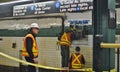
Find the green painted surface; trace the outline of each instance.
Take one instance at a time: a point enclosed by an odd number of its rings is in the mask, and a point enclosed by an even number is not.
[[[55,37],[59,32],[60,34],[61,28],[59,27],[53,27],[49,28],[41,28],[39,33],[38,36],[41,37]],[[4,29],[0,29],[0,36],[9,36],[13,37],[11,36],[21,37],[25,36],[29,30],[12,30]]]
[[[94,8],[95,8],[93,12],[93,17],[94,15],[93,19],[95,20],[93,20],[94,26],[93,24],[94,28],[94,39],[95,37],[93,47],[94,47],[93,50],[93,64],[94,70],[101,72],[105,70],[105,71],[109,71],[109,70],[114,68],[115,66],[115,55],[114,51],[115,53],[114,49],[100,49],[100,48],[97,42],[98,42],[97,38],[95,38],[97,34],[98,35],[103,35],[103,37],[102,41],[106,43],[110,43],[110,42],[114,43],[115,41],[115,29],[110,29],[108,26],[108,20],[109,22],[108,17],[109,17],[108,14],[109,16],[108,11],[109,11],[108,8],[114,10],[115,10],[115,0],[93,0],[95,1],[94,4]]]
[[[44,37],[45,36],[50,37],[48,36],[53,37],[57,35],[55,34],[57,34],[61,31],[61,27],[54,27],[52,28],[46,28],[40,29],[39,35],[38,36]],[[26,32],[27,34],[28,30],[10,30],[4,29],[0,29],[0,36],[19,36],[17,37],[21,36],[19,37],[26,35]],[[92,29],[92,25],[88,25],[90,26],[87,26],[87,30],[89,35],[92,35],[93,34]],[[120,24],[118,24],[116,30],[116,35],[120,35]],[[67,29],[67,28],[68,27],[64,28]]]

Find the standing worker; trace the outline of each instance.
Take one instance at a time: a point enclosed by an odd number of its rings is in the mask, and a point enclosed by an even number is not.
[[[37,43],[35,38],[39,31],[39,27],[37,23],[32,23],[30,28],[30,32],[24,37],[24,43],[22,51],[22,56],[24,56],[27,62],[33,63],[36,64],[38,63],[37,59],[38,55],[38,48]],[[28,72],[36,72],[36,67],[29,65],[28,66]]]
[[[70,68],[74,69],[78,69],[83,68],[84,64],[85,64],[85,60],[83,55],[81,54],[80,53],[80,47],[76,47],[75,51],[77,51],[71,55],[70,62]]]
[[[70,29],[72,29],[70,25],[70,28],[65,31],[61,36],[59,43],[61,47],[61,51],[62,61],[62,67],[64,68],[68,68],[68,63],[69,59],[70,49],[69,49],[74,38],[73,32],[74,31]]]

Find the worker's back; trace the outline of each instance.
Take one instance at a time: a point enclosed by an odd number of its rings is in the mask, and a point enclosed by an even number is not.
[[[71,55],[71,60],[70,61],[72,70],[73,69],[78,69],[82,68],[85,63],[85,60],[83,55],[79,53],[75,53]]]

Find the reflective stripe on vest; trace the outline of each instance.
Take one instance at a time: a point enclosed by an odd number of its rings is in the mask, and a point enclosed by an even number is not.
[[[29,57],[29,55],[26,49],[26,38],[28,37],[32,38],[33,42],[32,52],[33,52],[34,57],[37,57],[38,55],[38,47],[35,39],[32,34],[27,34],[24,39],[24,44],[22,50],[22,56]]]
[[[78,55],[78,57],[75,53],[74,55],[73,53],[74,59],[72,59],[72,68],[79,69],[77,68],[82,68],[82,64],[79,59],[81,56],[82,55]],[[73,57],[72,56],[72,58],[73,58]],[[78,63],[75,63],[76,62]]]
[[[70,46],[71,42],[68,40],[68,36],[67,35],[65,31],[61,38],[60,45],[66,45]]]

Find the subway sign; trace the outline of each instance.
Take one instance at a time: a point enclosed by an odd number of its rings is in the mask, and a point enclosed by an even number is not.
[[[93,9],[93,0],[60,0],[56,1],[52,1],[42,2],[27,4],[21,5],[17,5],[13,7],[13,16],[17,16],[32,15],[37,15],[42,14],[55,13],[70,12],[79,12],[88,11]]]
[[[71,24],[90,24],[90,20],[69,20],[67,21]]]
[[[60,7],[60,12],[78,12],[92,10],[93,8],[93,0],[59,0],[59,2],[58,3]],[[60,2],[60,5],[59,3]]]

